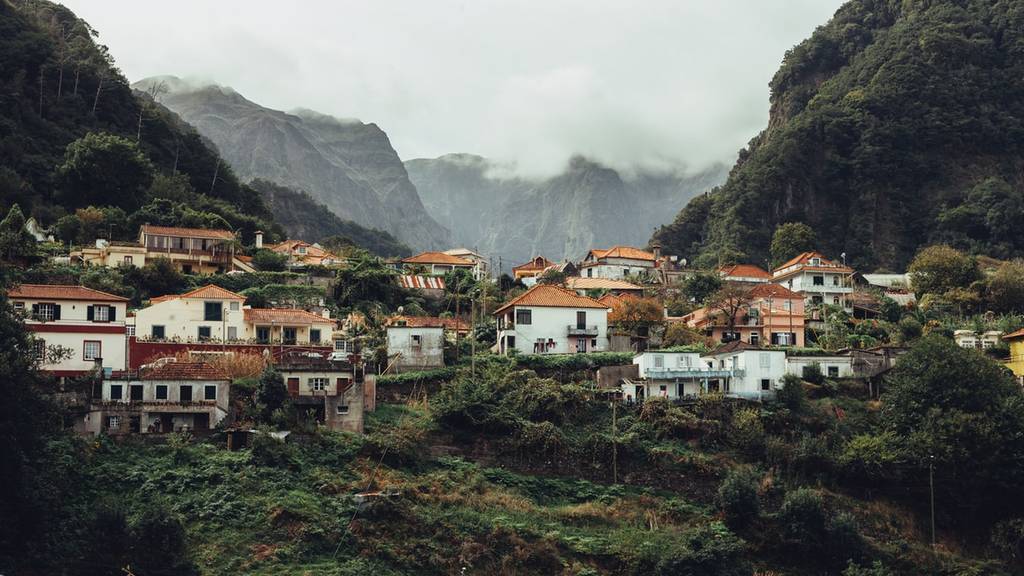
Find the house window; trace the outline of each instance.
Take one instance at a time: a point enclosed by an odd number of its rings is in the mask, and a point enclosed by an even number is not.
[[[664,368],[664,359],[663,355],[654,355],[654,367],[657,368]]]
[[[818,286],[824,286],[824,276],[818,275],[812,277],[812,281],[813,285]]]
[[[790,311],[792,307],[791,301],[789,300],[784,300],[783,303],[783,309],[787,311]]]
[[[151,328],[151,335],[152,339],[157,340],[163,340],[165,337],[165,326],[161,325],[153,325]]]
[[[20,315],[24,315],[25,311],[25,304],[26,303],[18,301],[20,302],[14,302],[13,305],[16,312]]]
[[[123,263],[128,266],[134,265],[133,264],[133,257],[129,255],[127,255],[123,257]]]
[[[623,276],[628,276],[630,272],[630,269],[628,268],[623,268]]]
[[[181,385],[179,388],[179,401],[183,403],[191,402],[193,398],[192,389],[192,385]]]
[[[586,329],[586,311],[576,311],[576,324],[578,329]]]
[[[515,342],[515,337],[513,336],[506,336],[506,350],[513,349],[514,349],[516,345]]]
[[[310,336],[309,338],[311,343],[320,343],[321,339],[321,329],[310,329]]]
[[[297,340],[297,331],[295,327],[289,328],[283,328],[283,343],[286,344],[292,345],[296,344]]]
[[[204,400],[217,400],[217,385],[204,385]]]
[[[840,282],[840,280],[839,276],[833,276],[832,278],[833,282],[833,286],[839,286]]]
[[[168,400],[168,385],[156,385],[155,390],[155,398],[158,400]]]
[[[304,246],[300,246],[297,250],[298,254],[304,255],[307,251],[305,247]]]
[[[690,367],[690,357],[683,355],[678,355],[677,358],[677,367]]]
[[[47,355],[47,349],[45,340],[41,339],[36,339],[33,344],[34,350],[35,359],[39,362],[45,362]]]
[[[233,301],[229,303],[229,309],[232,311],[238,311],[240,307],[240,303],[236,301]]]
[[[204,302],[204,321],[222,321],[223,315],[223,307],[221,302]]]
[[[421,337],[420,335],[415,335],[411,335],[411,347],[414,349],[420,349],[422,344]]]
[[[349,408],[348,404],[343,404],[339,403],[336,407],[336,413],[339,415],[347,415],[349,412]]]
[[[316,378],[309,378],[309,384],[310,388],[314,391],[322,391],[326,390],[328,383],[328,378],[323,378],[318,377]]]
[[[771,380],[769,379],[761,379],[760,384],[762,392],[763,391],[767,391],[771,389]]]
[[[823,302],[823,297],[820,295],[816,295],[812,296],[812,303],[815,304],[822,304]]]
[[[182,266],[182,270],[183,274],[189,275],[192,274],[193,269],[192,265],[188,264],[186,264]]]
[[[121,420],[119,416],[107,416],[107,429],[116,431],[120,429],[120,424]]]
[[[116,385],[110,385],[110,400],[121,400],[123,397],[123,386],[118,384]]]
[[[106,306],[91,306],[93,319],[94,322],[106,322],[110,321],[110,307]]]
[[[827,374],[829,378],[835,378],[839,377],[839,366],[827,366]]]
[[[770,361],[770,357],[769,353],[760,353],[759,357],[760,368],[770,368],[771,363]]]
[[[528,309],[516,309],[516,324],[525,325],[530,325],[532,322],[532,310]]]
[[[833,298],[833,304],[835,305],[839,305],[840,303],[840,298],[837,296]]]
[[[237,340],[237,327],[233,326],[229,326],[227,329],[227,336],[228,340]]]
[[[129,387],[130,399],[132,401],[143,401],[143,387],[140,383],[140,385],[132,385]]]
[[[270,339],[270,327],[256,327],[256,338],[258,342],[264,344],[269,343]]]
[[[334,348],[336,352],[340,352],[347,353],[349,350],[348,341],[343,339],[338,339],[334,341]]]
[[[592,339],[591,341],[591,345],[592,349],[596,349],[597,347],[597,339]]]
[[[199,326],[197,330],[197,335],[199,340],[202,341],[211,340],[211,327],[207,326]]]
[[[99,341],[87,340],[83,342],[83,359],[87,361],[91,361],[102,357],[101,350],[101,342]]]
[[[811,266],[818,266],[822,263],[821,262],[820,258],[811,258],[809,262]]]
[[[136,327],[133,325],[127,325],[126,328],[126,336],[129,337],[134,337],[136,333]]]
[[[759,334],[755,332],[751,332],[749,336],[749,343],[754,346],[758,346],[759,344]]]
[[[42,321],[50,321],[56,319],[56,305],[51,303],[43,303],[35,306],[35,311],[33,315],[34,319]]]
[[[593,270],[592,268],[588,268],[587,271],[587,277],[593,277]]]

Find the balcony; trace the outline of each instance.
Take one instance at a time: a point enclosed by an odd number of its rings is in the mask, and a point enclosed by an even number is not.
[[[598,335],[598,325],[567,325],[567,334],[570,336],[587,336],[594,337]]]
[[[654,368],[646,370],[646,378],[653,380],[694,379],[715,378],[741,378],[745,375],[743,370],[728,370],[722,369],[716,370],[680,368],[676,369],[670,368]]]

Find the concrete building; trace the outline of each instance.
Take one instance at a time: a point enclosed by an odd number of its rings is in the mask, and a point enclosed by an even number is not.
[[[482,280],[490,278],[490,263],[487,257],[466,248],[456,248],[454,249],[446,250],[444,254],[461,258],[473,262],[475,266],[474,276],[476,280]]]
[[[348,361],[336,361],[327,356],[303,353],[290,353],[277,360],[275,367],[285,380],[289,395],[302,413],[310,409],[318,422],[332,430],[362,433],[364,429],[364,415],[374,405],[375,383],[373,375],[365,375],[360,359],[354,364]]]
[[[94,247],[84,248],[70,252],[70,263],[88,266],[98,266],[114,268],[121,266],[144,267],[147,261],[147,249],[139,243],[112,241],[102,239],[96,239]]]
[[[622,398],[628,401],[642,401],[646,398],[656,398],[678,399],[696,396],[705,391],[710,390],[711,382],[734,377],[733,372],[728,370],[712,370],[697,351],[678,352],[674,351],[652,350],[635,355],[632,363],[638,367],[638,380],[623,383]]]
[[[855,376],[853,364],[854,360],[853,356],[847,353],[827,353],[823,352],[819,354],[797,355],[789,354],[786,358],[786,373],[802,378],[808,368],[812,365],[817,365],[821,373],[827,378],[849,378]]]
[[[804,296],[777,284],[755,284],[736,308],[736,315],[730,323],[724,310],[705,307],[696,310],[682,317],[681,321],[718,342],[743,341],[754,346],[766,345],[803,347],[805,340],[805,303]]]
[[[849,297],[853,291],[853,269],[842,264],[831,261],[818,252],[805,252],[775,269],[772,274],[772,281],[804,296],[807,311],[817,311],[822,304],[842,306],[849,313],[854,312]]]
[[[513,278],[518,280],[531,279],[538,277],[547,269],[555,265],[555,263],[542,256],[538,255],[526,263],[512,267]]]
[[[982,349],[987,349],[997,347],[1003,337],[1003,332],[999,331],[993,331],[977,332],[968,329],[954,330],[954,339],[958,346],[963,348]]]
[[[96,369],[98,365],[108,372],[118,372],[126,370],[127,342],[125,322],[128,299],[81,286],[23,284],[7,291],[13,307],[24,315],[26,327],[32,332],[35,339],[35,353],[43,369],[58,377],[80,377]],[[52,346],[60,347],[64,352],[56,357],[49,355]]]
[[[566,287],[571,290],[582,296],[588,295],[588,293],[599,292],[609,293],[617,296],[626,295],[642,297],[644,293],[644,288],[625,280],[619,279],[588,277],[570,277],[566,279]]]
[[[655,254],[634,247],[622,246],[616,246],[609,249],[593,249],[586,255],[579,268],[581,277],[621,279],[633,275],[654,275],[657,259]]]
[[[766,399],[772,397],[777,389],[781,388],[783,377],[786,373],[786,353],[781,350],[765,349],[737,340],[724,345],[701,357],[707,362],[710,370],[731,374],[720,378],[710,378],[708,384],[709,390],[722,392],[728,395],[751,399]]]
[[[204,362],[178,362],[167,360],[144,367],[133,377],[121,379],[105,379],[98,398],[93,399],[83,419],[76,427],[82,432],[94,434],[165,433],[185,430],[198,433],[206,432],[221,423],[228,416],[230,381],[227,374]]]
[[[514,350],[521,354],[564,353],[579,353],[608,350],[608,307],[594,299],[579,295],[568,289],[550,285],[536,285],[525,293],[511,300],[494,312],[497,322],[497,346],[499,354],[507,354]]]
[[[1024,387],[1024,329],[1010,333],[1004,336],[1003,340],[1009,344],[1010,350],[1010,355],[1005,364],[1015,376],[1020,384]]]
[[[388,356],[393,370],[397,372],[423,370],[444,367],[445,326],[443,322],[436,318],[398,317],[390,321],[386,327]]]
[[[140,226],[139,245],[145,247],[147,260],[158,257],[168,258],[181,272],[188,274],[211,274],[237,270],[247,272],[255,271],[254,268],[236,255],[236,237],[232,232],[225,230],[215,230],[145,225]]]
[[[289,239],[277,244],[267,245],[266,248],[278,254],[288,257],[287,267],[292,268],[302,268],[308,266],[336,266],[344,263],[343,259],[324,249],[318,244],[313,244],[300,240]],[[262,247],[262,232],[256,232],[256,248]]]
[[[723,281],[732,282],[749,283],[753,284],[766,283],[772,281],[772,274],[755,265],[743,264],[720,267],[718,271],[720,277]]]
[[[403,268],[408,272],[422,267],[430,275],[443,275],[457,269],[464,269],[472,273],[475,279],[480,276],[480,265],[472,260],[447,254],[443,252],[426,252],[400,260]]]

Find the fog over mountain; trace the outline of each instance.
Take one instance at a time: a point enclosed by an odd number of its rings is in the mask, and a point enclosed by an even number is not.
[[[354,117],[383,126],[400,158],[435,158],[451,152],[469,152],[502,162],[513,162],[521,175],[551,177],[562,172],[571,157],[578,154],[620,171],[641,167],[700,170],[716,162],[732,163],[738,150],[767,123],[768,83],[786,51],[831,17],[840,0],[725,0],[713,2],[652,1],[607,3],[579,0],[528,3],[445,0],[430,2],[313,1],[293,4],[254,0],[243,3],[182,0],[169,7],[154,0],[65,0],[66,4],[100,31],[99,41],[109,46],[120,68],[131,81],[167,73],[230,86],[251,100],[275,110],[313,109],[337,117]]]

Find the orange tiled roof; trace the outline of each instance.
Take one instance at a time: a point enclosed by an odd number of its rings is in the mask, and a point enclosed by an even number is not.
[[[1009,340],[1013,339],[1024,338],[1024,328],[1011,333],[1007,334],[1002,337],[1005,340]]]
[[[148,235],[175,236],[194,238],[202,238],[231,240],[235,238],[233,233],[226,230],[171,227],[148,225],[143,225],[140,231]]]
[[[412,264],[437,264],[450,265],[473,266],[474,264],[472,261],[456,256],[434,251],[435,252],[425,252],[402,260],[403,263]]]
[[[736,264],[738,265],[726,266],[719,269],[721,276],[751,278],[770,278],[772,274],[755,265],[743,264]]]
[[[59,285],[23,284],[8,290],[7,295],[11,298],[45,299],[52,300],[77,300],[119,302],[125,302],[129,299],[119,296],[77,285]]]
[[[594,255],[596,259],[605,258],[620,258],[655,261],[655,256],[651,253],[634,247],[624,246],[615,246],[606,250],[598,249],[592,249],[588,255]]]
[[[222,370],[204,362],[168,362],[141,369],[140,378],[144,380],[229,380],[228,375]]]
[[[245,321],[249,323],[266,324],[277,324],[281,325],[286,324],[334,324],[334,320],[322,316],[314,313],[299,309],[275,308],[253,308],[244,310]]]
[[[469,331],[469,324],[460,319],[454,318],[426,317],[414,316],[399,316],[388,322],[388,326],[401,326],[403,321],[405,327],[440,327],[448,330]]]
[[[210,284],[179,295],[172,294],[159,296],[150,298],[150,303],[155,304],[166,301],[182,298],[209,299],[223,299],[238,300],[245,301],[245,297],[225,289],[216,285]]]
[[[782,270],[789,267],[802,264],[805,269],[812,270],[843,272],[853,272],[852,268],[837,264],[833,261],[826,258],[820,252],[814,251],[808,251],[801,254],[774,269],[772,273],[777,274]],[[820,259],[822,266],[812,267],[809,265],[811,258],[816,258]]]
[[[515,306],[548,307],[589,308],[605,309],[609,307],[596,300],[585,296],[580,296],[571,290],[551,285],[536,285],[523,294],[506,303],[493,313],[496,315],[509,308]]]
[[[611,290],[628,290],[639,291],[644,289],[642,287],[624,280],[604,278],[580,277],[571,277],[566,279],[566,283],[569,288],[575,290],[598,290],[602,289]]]
[[[522,271],[531,270],[542,270],[555,265],[555,263],[542,256],[537,256],[528,262],[514,267],[512,269],[513,271],[524,270]]]
[[[760,284],[751,289],[750,296],[753,298],[767,298],[769,297],[776,298],[802,300],[804,296],[777,284]]]

